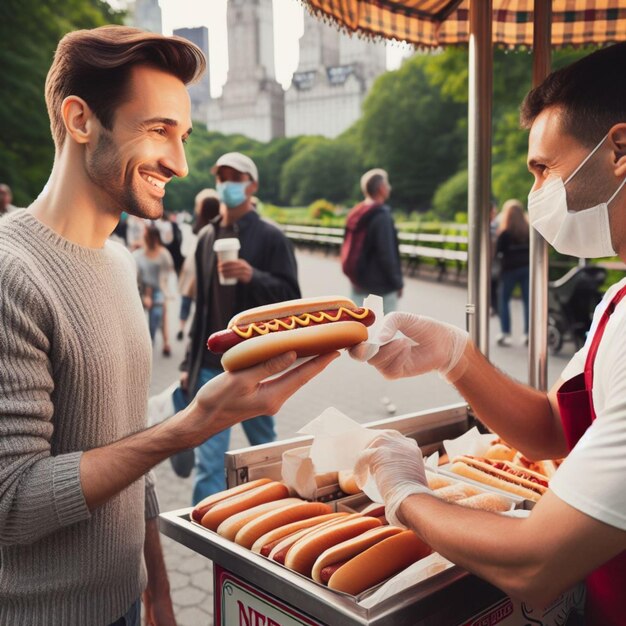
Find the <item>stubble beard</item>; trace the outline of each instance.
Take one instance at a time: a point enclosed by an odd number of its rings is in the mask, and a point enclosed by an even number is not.
[[[88,153],[86,157],[86,172],[91,182],[101,190],[110,200],[110,209],[128,213],[139,218],[152,220],[160,218],[163,213],[163,204],[162,199],[147,196],[146,192],[137,188],[142,184],[137,179],[139,175],[133,175],[133,171],[128,171],[120,184],[120,171],[122,165],[119,151],[108,130],[103,130],[97,144],[92,153]]]

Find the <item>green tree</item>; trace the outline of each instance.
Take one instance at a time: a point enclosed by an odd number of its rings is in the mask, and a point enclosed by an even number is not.
[[[437,56],[418,54],[405,62],[399,70],[383,74],[375,83],[363,104],[363,114],[359,123],[361,147],[367,167],[381,167],[388,171],[393,189],[393,202],[395,206],[411,209],[424,209],[429,208],[435,189],[458,169],[466,154],[466,136],[459,129],[458,120],[465,115],[465,107],[444,94],[442,88],[431,79],[427,69]]]
[[[12,187],[16,205],[26,205],[34,199],[46,181],[52,166],[54,151],[44,99],[44,83],[58,41],[67,32],[80,28],[90,28],[110,23],[120,23],[124,14],[113,11],[106,2],[99,0],[2,0],[0,6],[0,91],[0,182],[6,182]]]
[[[445,221],[453,221],[457,213],[467,212],[468,186],[468,175],[467,168],[459,171],[438,187],[433,198],[433,210],[439,219]]]
[[[321,137],[304,137],[299,140],[295,146],[291,157],[284,164],[281,176],[281,198],[290,199],[290,203],[296,205],[307,205],[319,198],[324,198],[334,203],[341,203],[352,200],[355,181],[360,177],[362,166],[357,154],[349,144],[338,140],[332,140]]]

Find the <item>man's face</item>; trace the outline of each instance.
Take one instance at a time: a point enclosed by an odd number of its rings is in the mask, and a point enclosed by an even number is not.
[[[258,190],[258,184],[253,180],[249,174],[241,172],[229,166],[220,166],[216,173],[216,179],[218,183],[231,182],[249,182],[245,189],[246,197],[249,198]]]
[[[559,177],[565,182],[590,153],[593,148],[582,144],[568,133],[562,130],[562,115],[560,107],[551,107],[541,112],[532,125],[529,136],[528,168],[534,177],[533,191],[541,188],[549,177]],[[565,186],[569,211],[584,210],[608,199],[617,186],[617,182],[613,173],[613,155],[609,142],[605,142]]]
[[[105,129],[98,124],[99,134],[95,147],[88,146],[86,156],[86,171],[91,181],[110,204],[109,208],[126,212],[141,218],[155,219],[162,215],[165,186],[174,176],[183,177],[187,175],[188,169],[184,149],[184,143],[191,131],[190,106],[189,96],[183,83],[175,77],[160,70],[147,66],[137,66],[131,70],[129,100],[116,110],[112,130]]]

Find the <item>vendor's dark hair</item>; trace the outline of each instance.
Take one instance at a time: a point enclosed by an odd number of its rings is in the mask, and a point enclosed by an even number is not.
[[[626,122],[626,82],[623,77],[626,66],[626,41],[598,50],[566,67],[553,72],[537,87],[529,92],[522,104],[520,117],[521,125],[525,128],[529,128],[540,113],[548,107],[559,106],[563,109],[562,130],[590,148],[595,146],[615,123]]]
[[[104,127],[110,130],[113,126],[115,112],[128,96],[128,81],[132,67],[142,64],[149,65],[176,76],[185,84],[193,82],[201,76],[206,66],[206,60],[201,50],[191,42],[179,37],[168,37],[129,27],[111,25],[88,30],[80,30],[68,33],[59,43],[46,80],[45,94],[52,133],[57,150],[62,147],[66,133],[61,111],[62,100],[71,95],[78,96],[84,99]]]

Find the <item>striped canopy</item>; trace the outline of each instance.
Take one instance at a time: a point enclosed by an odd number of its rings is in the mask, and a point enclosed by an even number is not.
[[[313,13],[327,17],[341,27],[353,32],[357,31],[371,36],[406,41],[420,47],[436,47],[467,42],[469,37],[469,0],[302,0]],[[613,43],[626,40],[626,0],[552,0],[552,45],[556,47],[572,45]],[[493,0],[493,42],[506,47],[533,46],[533,0]]]

